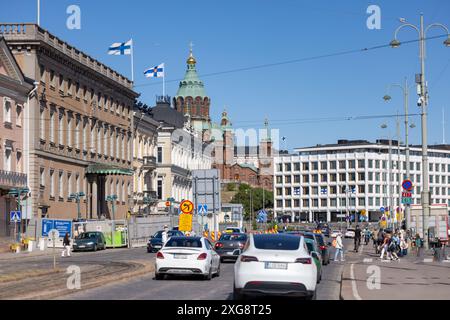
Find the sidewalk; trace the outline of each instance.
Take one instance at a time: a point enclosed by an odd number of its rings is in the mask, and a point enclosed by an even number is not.
[[[436,300],[449,299],[450,295],[450,261],[438,262],[433,262],[432,256],[428,253],[419,258],[413,254],[400,258],[399,261],[381,260],[373,251],[371,246],[363,248],[362,253],[350,253],[353,262],[349,262],[345,267],[342,275],[341,296],[341,300]],[[366,249],[369,253],[363,253]]]

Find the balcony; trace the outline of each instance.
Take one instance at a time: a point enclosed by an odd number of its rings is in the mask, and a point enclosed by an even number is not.
[[[152,156],[144,156],[143,159],[143,169],[146,170],[155,170],[156,168],[156,157]]]
[[[0,187],[9,188],[23,188],[27,186],[27,175],[22,173],[12,172],[8,171],[0,170]]]

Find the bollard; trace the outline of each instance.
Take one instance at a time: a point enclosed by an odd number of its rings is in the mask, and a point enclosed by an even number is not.
[[[32,253],[30,252],[32,252],[34,248],[34,244],[35,242],[31,240],[30,239],[28,246],[28,252]]]
[[[41,251],[44,251],[45,249],[45,239],[41,238],[39,241],[39,247]]]

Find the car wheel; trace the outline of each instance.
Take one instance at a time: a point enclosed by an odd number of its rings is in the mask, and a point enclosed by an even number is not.
[[[163,280],[164,279],[164,275],[157,273],[155,273],[155,280]]]
[[[97,250],[97,245],[95,244],[93,248],[93,251],[96,252]]]
[[[244,297],[243,296],[239,291],[239,290],[236,289],[234,285],[233,290],[233,300],[243,300]]]
[[[312,295],[310,295],[306,296],[306,300],[316,300],[317,298],[316,291],[316,289]]]
[[[219,263],[217,271],[215,276],[218,277],[220,277],[220,263]]]
[[[212,265],[210,265],[209,271],[207,275],[204,276],[204,279],[208,281],[210,281],[212,278]]]

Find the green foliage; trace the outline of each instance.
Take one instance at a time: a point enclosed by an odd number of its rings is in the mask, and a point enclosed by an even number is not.
[[[236,184],[234,183],[230,183],[228,184],[227,185],[226,190],[229,191],[236,191]]]
[[[244,219],[249,221],[251,210],[251,206],[253,203],[253,218],[255,219],[258,211],[264,208],[269,209],[273,208],[274,199],[273,192],[268,191],[261,188],[253,188],[249,185],[245,184],[241,184],[237,193],[232,199],[231,203],[241,203],[244,207],[245,214]],[[265,200],[265,205],[263,205],[263,197]]]

